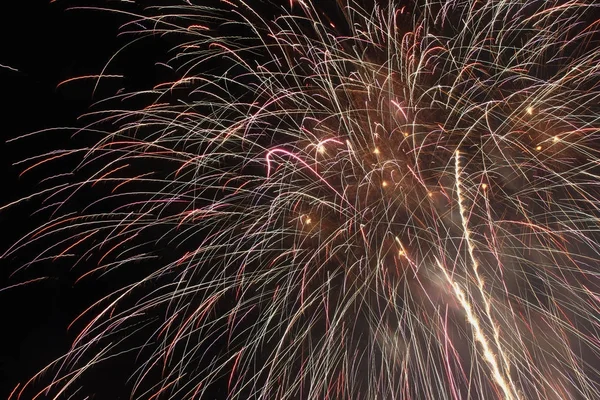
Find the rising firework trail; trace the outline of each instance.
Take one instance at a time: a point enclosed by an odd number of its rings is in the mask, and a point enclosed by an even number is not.
[[[51,243],[26,266],[54,259],[68,259],[84,280],[109,274],[117,283],[124,269],[144,272],[89,307],[77,320],[86,321],[68,353],[13,391],[13,398],[84,398],[95,393],[84,378],[112,358],[135,352],[138,368],[122,382],[135,399],[600,399],[600,46],[600,21],[595,0],[470,0],[292,1],[285,3],[223,0],[214,6],[183,0],[147,9],[122,28],[140,40],[149,35],[177,38],[168,67],[178,78],[142,92],[123,92],[97,105],[78,135],[97,135],[93,147],[59,150],[21,162],[24,173],[74,159],[75,174],[52,176],[45,187],[33,195],[53,216],[7,251],[5,258],[43,243]],[[101,186],[109,193],[69,213],[81,192]],[[123,107],[133,97],[145,107]],[[101,73],[94,79],[117,78]]]

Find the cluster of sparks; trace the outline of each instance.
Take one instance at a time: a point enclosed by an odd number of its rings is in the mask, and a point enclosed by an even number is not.
[[[102,135],[92,148],[58,151],[26,161],[28,170],[67,157],[83,157],[78,169],[88,174],[81,182],[56,184],[38,193],[53,210],[53,219],[10,248],[6,257],[47,237],[60,238],[30,264],[69,256],[87,277],[150,264],[151,273],[96,302],[82,317],[89,320],[68,353],[12,393],[20,399],[46,374],[54,378],[36,392],[38,398],[91,394],[82,377],[103,361],[123,352],[139,352],[139,368],[129,379],[135,399],[200,399],[217,397],[239,399],[600,399],[600,56],[594,0],[425,0],[417,2],[340,0],[324,7],[321,1],[299,0],[280,5],[224,0],[213,7],[185,3],[154,8],[125,27],[150,35],[172,35],[182,41],[169,65],[181,78],[139,93],[121,93],[112,100],[152,97],[151,106],[136,110],[111,110],[92,114],[96,122],[82,130]],[[99,185],[111,188],[111,193],[76,213],[60,212],[82,189]]]

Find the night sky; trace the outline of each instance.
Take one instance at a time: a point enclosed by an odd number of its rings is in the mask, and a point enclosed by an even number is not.
[[[0,194],[0,206],[14,202],[39,190],[45,177],[73,170],[75,159],[20,175],[25,167],[14,164],[22,160],[59,149],[80,148],[95,144],[97,138],[71,137],[72,131],[60,128],[82,127],[93,119],[81,119],[81,114],[100,109],[104,106],[94,107],[94,103],[123,91],[129,93],[149,88],[173,78],[168,70],[157,64],[173,55],[170,51],[176,43],[170,38],[152,37],[132,45],[133,36],[120,36],[123,25],[131,20],[131,15],[121,15],[113,11],[69,9],[73,4],[82,7],[100,4],[129,13],[141,13],[143,8],[136,4],[110,1],[75,1],[24,0],[10,2],[3,6],[0,27],[0,80],[3,98],[1,111],[3,126],[0,143],[0,156],[3,184]],[[0,352],[0,399],[7,398],[17,385],[21,386],[40,370],[67,352],[77,335],[90,320],[83,317],[69,329],[69,324],[98,299],[145,275],[149,271],[128,269],[119,272],[118,281],[113,276],[94,278],[75,283],[86,269],[86,264],[73,269],[72,260],[42,261],[26,269],[19,268],[54,243],[48,239],[10,257],[0,258],[0,306],[2,310]],[[86,392],[99,400],[128,399],[132,386],[123,386],[124,377],[131,376],[138,364],[134,353],[101,364],[79,382]],[[49,220],[52,214],[43,208],[42,196],[0,211],[0,255],[5,252],[22,237]],[[80,210],[97,199],[106,196],[101,187],[89,192],[81,191],[64,212]],[[123,79],[106,79],[96,87],[97,80],[87,79],[61,84],[68,79],[100,73],[110,59],[105,74],[123,75]],[[21,398],[30,398],[51,381],[53,376],[46,376]],[[40,130],[50,131],[17,141],[10,140]],[[145,98],[139,102],[129,101],[127,105],[134,108],[147,106]],[[41,277],[46,279],[26,284],[22,283]],[[216,388],[215,398],[224,397]]]
[[[47,170],[21,176],[22,167],[12,165],[25,158],[68,146],[69,134],[61,130],[12,143],[5,143],[9,139],[37,130],[65,126],[82,126],[77,117],[87,111],[94,101],[115,93],[121,88],[132,89],[151,86],[158,80],[154,60],[165,56],[167,47],[155,39],[153,47],[134,46],[115,59],[108,69],[109,73],[126,75],[128,79],[102,83],[93,96],[94,80],[81,81],[57,87],[62,80],[88,74],[97,74],[110,57],[132,38],[117,37],[119,26],[127,19],[114,13],[96,11],[66,10],[68,1],[49,4],[49,0],[19,0],[4,3],[0,15],[0,80],[2,91],[0,158],[3,183],[0,192],[0,205],[6,204],[33,193]],[[46,275],[47,280],[0,291],[2,338],[0,342],[0,398],[6,398],[18,382],[23,383],[44,366],[66,352],[80,326],[67,331],[68,324],[95,300],[109,289],[111,282],[93,281],[73,285],[78,272],[69,270],[68,263],[50,262],[39,263],[30,269],[11,275],[27,258],[30,254],[0,260],[0,289]],[[33,200],[0,212],[0,251],[4,252],[12,243],[47,219],[47,214],[33,215],[40,202]],[[127,359],[99,369],[94,376],[100,383],[114,374],[126,373]],[[105,384],[105,393],[97,393],[96,399],[118,398],[119,393],[128,392]],[[120,9],[136,12],[135,6],[119,5]]]

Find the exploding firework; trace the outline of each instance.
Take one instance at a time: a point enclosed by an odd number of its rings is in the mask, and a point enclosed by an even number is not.
[[[226,0],[213,8],[186,2],[149,9],[125,27],[141,34],[175,36],[179,43],[168,66],[179,78],[142,92],[117,94],[112,100],[145,99],[147,107],[114,109],[91,114],[94,122],[81,131],[101,137],[93,147],[60,151],[28,161],[27,171],[67,157],[79,157],[78,181],[52,186],[37,193],[53,211],[53,218],[12,247],[7,256],[50,238],[52,244],[32,262],[69,257],[86,277],[110,273],[118,283],[123,269],[150,271],[93,304],[81,318],[89,320],[66,354],[35,377],[52,376],[37,397],[93,394],[83,382],[102,362],[125,352],[138,352],[138,370],[129,378],[134,398],[200,399],[217,397],[235,399],[599,399],[600,218],[600,50],[594,0],[374,1],[343,0],[327,5],[297,0],[282,5]],[[72,214],[61,211],[83,190],[98,185],[109,187],[112,192]],[[15,391],[15,397],[34,386],[34,379]]]

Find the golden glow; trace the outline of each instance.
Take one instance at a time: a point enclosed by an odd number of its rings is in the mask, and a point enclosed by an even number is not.
[[[379,148],[376,147],[373,151],[374,154],[378,155],[382,152],[380,152]]]
[[[319,145],[317,149],[320,154],[324,154],[325,152],[325,147],[323,145]]]
[[[388,186],[388,185],[387,181],[383,181],[382,183],[382,187],[384,187],[384,188]]]
[[[542,150],[542,146],[540,145],[539,144],[536,148],[537,151],[541,151]]]
[[[484,190],[487,189],[488,186],[485,182],[484,184],[483,182],[482,187]]]
[[[527,114],[532,115],[534,110],[533,107],[529,106],[526,110]]]

